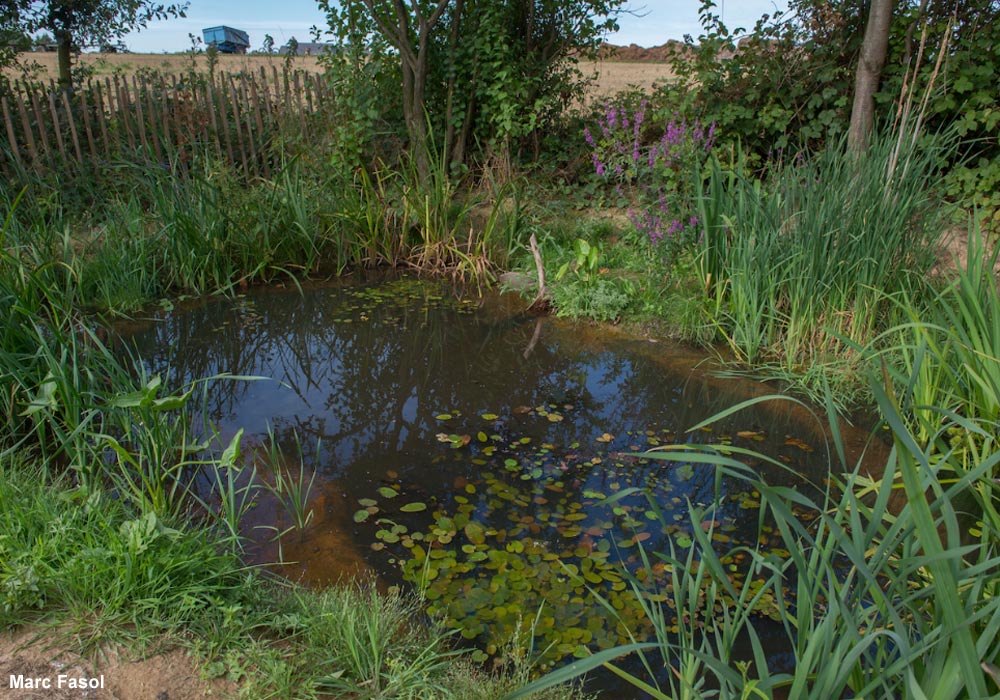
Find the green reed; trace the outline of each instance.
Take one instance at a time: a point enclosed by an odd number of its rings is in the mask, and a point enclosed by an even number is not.
[[[709,165],[700,200],[701,240],[697,267],[706,295],[709,320],[739,360],[748,364],[770,364],[789,374],[806,367],[832,364],[857,367],[859,356],[850,343],[864,343],[891,324],[894,308],[890,298],[903,293],[918,297],[934,262],[941,223],[931,194],[939,147],[926,147],[907,154],[908,167],[892,169],[894,140],[881,135],[863,155],[850,155],[842,143],[777,168],[761,182],[750,178],[741,160],[727,170],[716,160]]]
[[[1000,450],[994,444],[979,463],[954,478],[946,467],[960,455],[953,449],[941,454],[932,446],[922,446],[911,432],[892,392],[877,384],[872,389],[894,444],[880,477],[871,480],[862,464],[847,465],[832,403],[828,401],[830,472],[834,487],[819,499],[793,488],[768,486],[742,463],[748,458],[780,466],[780,462],[741,448],[676,446],[649,456],[675,461],[696,461],[746,481],[761,494],[762,509],[781,538],[787,557],[747,546],[741,549],[751,562],[745,578],[730,578],[709,538],[694,527],[697,543],[685,559],[672,552],[648,552],[648,560],[673,566],[674,581],[666,591],[651,591],[635,583],[647,602],[647,616],[655,630],[654,638],[595,653],[510,695],[513,699],[603,665],[653,696],[666,698],[833,697],[899,698],[997,698],[994,680],[1000,657],[1000,608],[994,572],[1000,563],[1000,530],[995,522],[981,522],[972,534],[960,506],[1000,464]],[[769,654],[754,629],[765,612],[776,619],[793,659],[789,670],[770,669]],[[627,654],[643,654],[644,675],[630,675],[615,660]],[[742,632],[750,642],[751,659],[731,659],[732,640]],[[755,399],[709,419],[710,423],[764,399]],[[721,590],[738,603],[720,607],[714,604]],[[936,437],[968,424],[945,421]],[[762,606],[764,590],[780,604]],[[979,422],[979,428],[995,430],[998,425]],[[690,620],[706,620],[692,631]],[[799,517],[802,511],[815,514],[810,520]],[[705,515],[692,509],[692,519]]]

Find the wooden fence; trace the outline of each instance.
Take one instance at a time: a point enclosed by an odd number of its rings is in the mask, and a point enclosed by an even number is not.
[[[247,176],[270,176],[274,166],[270,143],[279,134],[294,134],[306,139],[317,139],[322,115],[334,97],[322,75],[300,71],[280,71],[274,65],[269,72],[262,66],[258,72],[203,74],[110,76],[92,80],[73,90],[15,82],[10,93],[0,96],[4,129],[0,136],[0,168],[7,177],[23,171],[47,172],[124,160],[156,162],[172,168],[185,169],[194,155],[207,153],[240,169]]]

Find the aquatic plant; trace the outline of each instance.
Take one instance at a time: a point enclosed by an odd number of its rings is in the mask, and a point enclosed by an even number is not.
[[[877,386],[872,388],[895,443],[880,479],[873,481],[859,465],[841,477],[823,499],[815,500],[804,493],[763,483],[741,462],[747,457],[766,461],[768,457],[740,449],[676,445],[650,457],[687,461],[696,450],[706,463],[727,474],[740,475],[759,491],[763,510],[774,519],[787,554],[778,558],[757,547],[743,548],[755,573],[766,580],[763,589],[750,587],[755,578],[733,579],[703,534],[696,532],[698,556],[679,568],[668,595],[678,607],[695,599],[685,591],[708,591],[707,603],[724,594],[738,604],[716,607],[715,631],[702,634],[669,629],[666,603],[646,598],[645,617],[657,629],[654,642],[638,638],[555,671],[508,697],[514,699],[604,665],[655,698],[677,698],[814,697],[986,697],[998,677],[1000,602],[994,594],[1000,532],[990,522],[967,545],[958,503],[1000,464],[1000,450],[984,454],[984,461],[955,480],[942,482],[938,469],[954,455],[935,457],[933,448],[922,448],[906,427],[892,394]],[[752,616],[761,604],[760,590],[778,591],[790,582],[793,594],[776,607],[782,638],[794,660],[786,670],[771,667],[769,649],[755,628]],[[832,454],[843,460],[844,451],[832,402],[827,402]],[[749,659],[731,657],[731,644],[737,635],[746,635],[750,645]],[[647,567],[677,562],[673,550],[649,551]],[[622,668],[620,657],[638,654],[640,673]],[[805,523],[794,511],[803,506],[818,515]],[[898,482],[907,500],[902,506],[892,495]],[[721,413],[710,421],[744,408],[748,402]],[[942,425],[941,434],[958,424]]]
[[[400,563],[403,576],[423,594],[428,612],[475,646],[474,659],[489,660],[516,639],[540,670],[654,633],[645,615],[647,601],[668,599],[661,594],[685,566],[684,559],[699,557],[696,532],[705,533],[722,565],[733,579],[754,578],[743,549],[758,547],[776,557],[788,555],[767,523],[760,532],[740,527],[744,520],[756,523],[760,494],[734,486],[731,479],[720,481],[696,459],[668,471],[641,455],[629,459],[607,447],[616,439],[609,434],[596,435],[591,449],[576,442],[566,452],[547,442],[533,447],[531,439],[505,436],[502,418],[487,412],[478,417],[494,425],[492,434],[439,433],[438,440],[464,452],[479,466],[477,479],[456,478],[456,494],[439,500],[416,500],[404,484],[394,480],[359,501],[353,520],[373,537],[372,549]],[[669,629],[715,630],[713,604],[683,614],[678,607],[666,620]],[[753,615],[778,617],[773,608],[792,595],[786,588],[775,590],[758,577],[748,585],[758,603]],[[520,414],[553,424],[572,419],[572,407],[549,404],[518,409]],[[629,441],[654,447],[674,442],[671,432],[652,429],[622,436]],[[676,551],[675,560],[646,567],[645,548]],[[759,431],[744,430],[723,439],[729,444],[748,445],[763,437]],[[436,416],[444,424],[459,422],[463,417],[452,411]],[[594,596],[599,596],[613,614],[595,614]],[[734,605],[727,590],[716,595],[719,607]],[[786,443],[811,450],[803,441],[786,438]],[[814,515],[796,508],[796,514],[806,520]]]

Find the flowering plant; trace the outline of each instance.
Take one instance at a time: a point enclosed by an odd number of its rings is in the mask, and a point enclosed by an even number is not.
[[[691,123],[675,114],[666,124],[661,137],[651,141],[647,139],[646,114],[649,102],[644,99],[633,114],[626,108],[606,104],[596,131],[584,129],[584,137],[592,152],[592,163],[597,176],[613,183],[619,196],[634,203],[628,214],[638,233],[643,236],[669,260],[694,240],[698,224],[693,201],[694,171],[703,165],[714,144],[715,124],[705,128],[698,120]]]

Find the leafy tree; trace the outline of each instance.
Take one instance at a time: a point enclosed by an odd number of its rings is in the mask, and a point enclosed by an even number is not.
[[[595,50],[606,32],[617,27],[615,19],[626,0],[392,0],[320,0],[331,29],[343,45],[331,60],[354,67],[356,79],[373,86],[392,74],[409,150],[421,172],[426,172],[429,141],[433,137],[450,164],[464,163],[472,142],[503,149],[528,138],[580,89],[573,63],[579,56]],[[380,75],[373,75],[372,66],[378,66]]]
[[[145,27],[152,20],[183,16],[188,4],[182,3],[167,5],[149,0],[6,0],[3,18],[5,26],[15,26],[28,34],[43,30],[51,32],[58,45],[59,84],[69,87],[71,80],[72,54],[79,46],[109,44],[119,40],[130,31]]]
[[[885,58],[879,80],[870,81],[871,101],[863,100],[871,110],[869,123],[892,125],[903,89],[919,97],[926,132],[935,133],[951,128],[965,141],[944,182],[950,194],[983,207],[1000,207],[1000,100],[995,77],[1000,70],[1000,3],[996,0],[868,0],[789,0],[789,12],[766,15],[743,37],[741,28],[731,31],[719,20],[714,1],[702,0],[701,19],[704,31],[697,42],[689,36],[674,56],[673,69],[680,80],[663,91],[669,108],[717,125],[719,140],[739,144],[760,160],[779,155],[788,148],[816,148],[847,133],[855,97],[857,77],[871,11],[878,12],[876,34],[885,40],[885,12],[891,9]],[[935,60],[948,36],[941,65]]]

